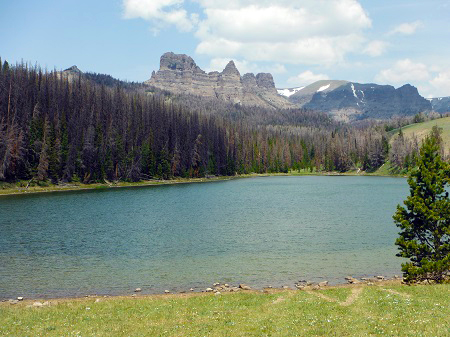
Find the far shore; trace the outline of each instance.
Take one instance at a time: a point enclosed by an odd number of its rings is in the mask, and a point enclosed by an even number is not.
[[[126,182],[120,181],[116,182],[94,183],[85,184],[83,183],[72,183],[50,184],[47,186],[18,186],[18,183],[11,183],[5,186],[0,185],[0,196],[11,195],[18,195],[42,193],[57,192],[76,191],[102,189],[134,187],[143,187],[165,185],[199,183],[223,181],[238,179],[260,177],[285,176],[368,176],[391,177],[406,177],[403,175],[394,175],[378,173],[367,173],[363,171],[333,172],[310,172],[306,171],[292,171],[288,173],[265,173],[261,174],[255,173],[231,176],[212,176],[200,178],[177,178],[166,180],[153,179],[151,180],[144,180],[137,182]]]

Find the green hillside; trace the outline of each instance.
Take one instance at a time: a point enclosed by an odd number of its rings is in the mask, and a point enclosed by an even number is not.
[[[413,124],[403,127],[402,130],[406,138],[411,138],[415,135],[421,141],[425,136],[429,134],[433,126],[437,125],[439,127],[443,129],[442,137],[444,142],[444,147],[446,150],[446,152],[449,152],[450,146],[450,117],[441,118],[421,123]],[[398,129],[390,132],[395,136],[391,138],[391,145],[398,132]]]

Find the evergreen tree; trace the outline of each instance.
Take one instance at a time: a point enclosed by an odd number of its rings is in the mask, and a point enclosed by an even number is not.
[[[167,151],[165,147],[163,147],[160,152],[158,158],[159,156],[158,161],[159,163],[157,169],[157,174],[158,178],[162,180],[166,180],[170,178],[171,170],[170,163],[168,159],[168,155]]]
[[[179,175],[179,171],[181,160],[181,158],[178,144],[176,141],[175,146],[173,152],[171,163],[171,176],[177,176]]]
[[[3,73],[7,73],[9,71],[10,67],[9,68],[9,63],[5,60],[3,64],[3,68],[2,71]]]
[[[192,162],[193,177],[199,177],[200,167],[202,162],[201,153],[202,139],[202,135],[200,134],[199,133],[195,141],[193,149],[191,162]]]
[[[406,208],[399,205],[393,217],[397,226],[401,229],[400,236],[396,241],[400,251],[397,256],[409,258],[410,262],[401,265],[406,282],[411,282],[427,280],[433,280],[437,282],[443,282],[448,276],[450,268],[450,202],[448,188],[450,181],[450,165],[441,159],[439,148],[439,133],[434,130],[425,140],[421,148],[417,167],[411,172],[408,182],[410,189],[410,194],[404,202]]]
[[[149,142],[144,142],[141,149],[141,171],[144,175],[144,178],[148,179],[154,176],[155,172],[154,168],[155,160],[151,147]]]

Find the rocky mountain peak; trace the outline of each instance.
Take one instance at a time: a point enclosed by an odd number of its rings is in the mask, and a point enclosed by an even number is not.
[[[231,60],[226,66],[222,73],[223,74],[231,75],[235,75],[240,76],[240,74],[234,62],[234,61]]]
[[[266,108],[292,108],[295,106],[285,98],[277,94],[274,84],[272,75],[268,74],[258,74],[255,78],[255,74],[245,74],[242,78],[234,62],[230,61],[222,72],[210,72],[208,74],[198,67],[193,59],[186,55],[169,52],[162,55],[160,61],[160,68],[157,72],[153,72],[151,78],[145,83],[151,86],[176,93],[189,94],[216,99],[221,99],[236,104],[240,104],[250,106],[258,106]]]
[[[74,65],[64,70],[64,72],[78,73],[82,73],[76,65]]]
[[[256,78],[254,74],[252,73],[247,73],[243,75],[241,80],[244,86],[247,87],[256,87],[257,85]]]
[[[64,70],[65,71],[60,71],[56,72],[58,77],[61,78],[66,78],[70,81],[79,78],[84,75],[82,71],[75,65],[74,65],[70,67]]]
[[[256,81],[258,86],[263,88],[270,89],[275,89],[275,85],[274,83],[273,76],[269,73],[258,73],[256,76]]]
[[[167,52],[161,56],[160,61],[160,70],[186,71],[190,70],[193,71],[200,70],[200,69],[192,58],[184,54],[175,54],[172,52]]]
[[[405,84],[397,89],[399,92],[414,95],[418,95],[419,93],[417,88],[409,84]]]

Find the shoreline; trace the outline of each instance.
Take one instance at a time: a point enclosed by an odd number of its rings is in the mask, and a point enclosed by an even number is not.
[[[265,289],[261,291],[247,290],[236,293],[198,293],[105,297],[95,296],[80,298],[63,298],[52,300],[36,300],[24,299],[15,303],[0,302],[0,335],[27,336],[174,336],[322,336],[382,336],[448,336],[450,285],[446,284],[410,286],[391,282],[385,282],[372,285],[341,286],[310,290]]]
[[[70,183],[62,185],[53,185],[42,187],[38,186],[34,186],[28,189],[22,187],[8,188],[0,189],[0,196],[17,195],[28,195],[42,193],[65,192],[111,189],[120,188],[143,187],[167,185],[199,183],[219,181],[225,181],[233,179],[241,178],[243,177],[225,176],[224,177],[204,178],[191,178],[187,179],[183,178],[168,180],[145,180],[133,183],[129,182],[108,183],[100,183],[84,184]]]
[[[82,293],[71,295],[30,295],[17,293],[17,298],[21,297],[25,300],[30,300],[34,301],[39,300],[77,299],[92,298],[116,298],[155,297],[171,295],[199,295],[209,293],[250,292],[257,293],[271,291],[282,291],[289,290],[294,291],[301,290],[306,291],[324,289],[345,288],[359,286],[369,286],[389,284],[404,284],[401,276],[396,275],[386,276],[358,277],[348,276],[337,283],[323,279],[319,281],[301,280],[293,283],[289,282],[278,283],[272,286],[268,281],[265,286],[249,284],[242,284],[222,282],[218,282],[208,285],[204,284],[202,285],[168,288],[165,291],[159,290],[152,292],[151,288],[144,287],[139,287],[122,292],[114,293],[109,293],[105,292],[101,293]],[[2,303],[14,300],[13,296],[0,298],[0,303]],[[162,286],[158,288],[164,289]]]
[[[378,279],[375,277],[362,280],[351,277],[351,282],[335,284],[331,285],[325,284],[321,284],[322,282],[305,282],[294,287],[290,286],[273,287],[269,286],[260,288],[254,288],[245,284],[235,285],[229,285],[222,283],[216,283],[202,290],[186,291],[172,291],[160,293],[147,293],[141,291],[146,290],[138,288],[130,294],[90,294],[70,296],[39,296],[33,297],[19,296],[16,298],[5,298],[0,300],[0,304],[7,304],[30,303],[38,301],[52,301],[57,303],[61,302],[86,300],[93,299],[112,300],[133,299],[148,299],[165,298],[192,297],[214,295],[221,295],[241,292],[250,294],[265,293],[293,292],[302,291],[307,292],[328,289],[353,288],[358,287],[366,287],[396,285],[404,285],[402,278],[390,278]],[[357,282],[352,284],[356,280]]]
[[[186,184],[214,182],[249,178],[264,177],[287,176],[352,176],[381,177],[404,178],[407,176],[401,175],[390,175],[371,173],[359,173],[355,172],[300,172],[278,173],[265,173],[261,174],[255,173],[231,176],[218,176],[198,178],[178,178],[167,180],[144,180],[137,182],[98,183],[87,184],[77,183],[69,183],[61,185],[35,186],[28,188],[18,186],[14,187],[0,188],[0,197],[7,196],[27,195],[58,192],[66,192],[109,189],[120,188],[143,187],[167,185]]]

